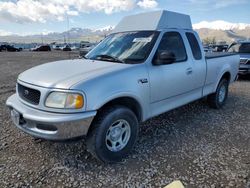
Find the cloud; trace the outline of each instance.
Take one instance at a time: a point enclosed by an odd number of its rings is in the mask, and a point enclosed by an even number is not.
[[[71,9],[75,9],[76,11],[88,13],[91,12],[103,12],[107,14],[111,14],[115,12],[124,11],[126,11],[132,9],[134,6],[134,0],[90,0],[92,1],[86,0],[52,0],[56,5],[65,6],[69,7]],[[42,0],[46,2],[48,1],[44,0]]]
[[[219,0],[221,1],[216,1],[215,4],[215,8],[222,8],[227,7],[233,5],[242,4],[247,3],[247,0]]]
[[[78,11],[74,11],[70,10],[71,11],[67,11],[67,14],[70,16],[78,16],[79,14],[79,12]]]
[[[143,1],[139,1],[137,4],[138,6],[144,9],[150,9],[155,8],[159,5],[158,4],[155,0],[141,0]]]
[[[102,12],[107,14],[111,14],[115,12],[123,11],[127,11],[133,9],[135,5],[135,0],[90,0],[92,1],[86,0],[49,0],[51,1],[45,0],[18,0],[14,1],[0,1],[0,22],[1,20],[20,23],[35,22],[45,23],[48,20],[57,20],[61,21],[64,20],[66,15],[75,16],[79,15],[79,13]]]
[[[13,33],[6,31],[0,29],[0,36],[8,36],[13,34]]]
[[[208,6],[211,10],[211,8],[215,9],[224,8],[229,6],[243,4],[248,3],[248,0],[202,0],[204,1],[200,0],[188,0],[191,4],[201,7],[201,10],[206,10]]]
[[[67,10],[68,12],[68,7],[65,6],[65,7],[54,4],[50,2],[46,3],[46,4],[39,1],[27,0],[20,0],[15,3],[16,2],[0,2],[0,20],[7,20],[13,22],[23,23],[28,22],[40,22],[44,23],[48,19],[53,19],[62,20],[66,12]]]

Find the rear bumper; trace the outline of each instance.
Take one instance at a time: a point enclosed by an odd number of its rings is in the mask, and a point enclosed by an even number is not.
[[[10,108],[11,112],[12,119],[14,123],[18,128],[27,133],[35,137],[51,140],[65,140],[87,135],[88,130],[93,119],[97,112],[95,111],[80,113],[62,114],[64,113],[54,113],[38,110],[30,107],[20,102],[16,94],[10,96],[6,102],[6,105]],[[18,113],[19,121],[14,121]]]

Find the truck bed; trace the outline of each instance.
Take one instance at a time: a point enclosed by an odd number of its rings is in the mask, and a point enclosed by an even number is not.
[[[203,93],[204,93],[204,95],[210,94],[216,91],[216,90],[218,83],[222,76],[225,72],[229,72],[230,74],[230,82],[232,82],[235,80],[238,73],[239,59],[239,55],[232,53],[223,52],[220,52],[216,53],[206,53],[205,58],[206,58],[207,66],[207,73],[205,85]]]
[[[208,59],[216,58],[229,56],[236,55],[235,53],[223,52],[212,52],[214,53],[209,52],[207,53],[205,53],[205,58]]]

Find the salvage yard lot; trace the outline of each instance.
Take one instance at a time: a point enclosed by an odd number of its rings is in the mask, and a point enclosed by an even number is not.
[[[92,157],[87,151],[83,140],[71,142],[55,142],[35,140],[30,136],[18,130],[10,120],[9,112],[5,105],[6,98],[14,93],[17,75],[27,69],[39,64],[62,59],[77,58],[78,53],[58,52],[20,52],[10,53],[0,52],[0,169],[0,187],[65,187],[162,187],[175,180],[181,180],[186,187],[250,187],[250,79],[242,79],[230,86],[228,101],[224,108],[220,110],[215,110],[208,107],[205,100],[198,101],[159,116],[141,124],[139,138],[131,155],[120,164],[102,164]]]

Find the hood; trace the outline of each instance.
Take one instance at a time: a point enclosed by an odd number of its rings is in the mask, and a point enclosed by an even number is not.
[[[73,85],[81,81],[83,81],[100,76],[107,73],[126,68],[131,65],[101,61],[86,60],[80,59],[75,60],[66,60],[49,63],[43,64],[27,70],[19,75],[18,80],[31,84],[38,86],[52,88],[69,89]]]

